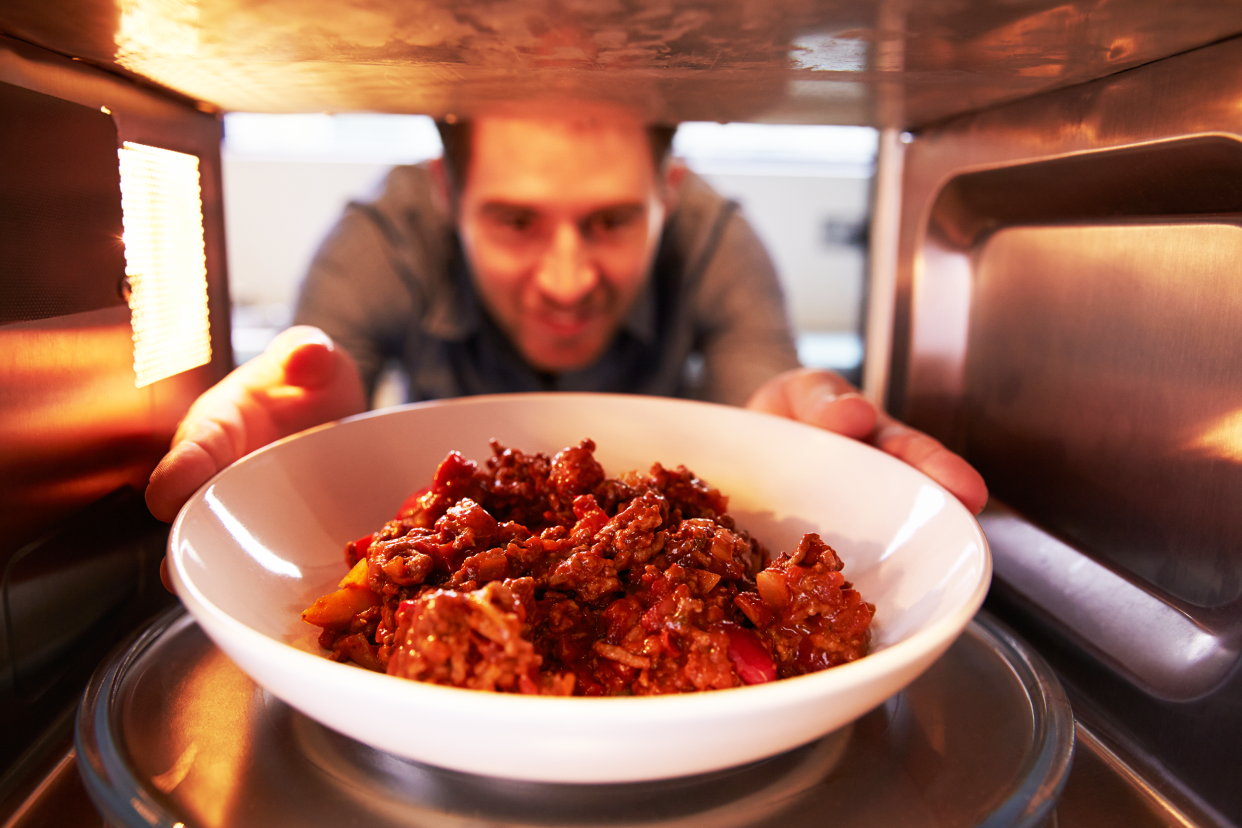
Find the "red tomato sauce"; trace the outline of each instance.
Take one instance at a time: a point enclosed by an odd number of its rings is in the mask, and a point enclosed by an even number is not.
[[[346,562],[355,568],[339,591],[322,599],[303,616],[324,629],[319,640],[331,658],[410,679],[473,689],[534,694],[603,696],[661,694],[727,688],[815,672],[865,656],[874,610],[843,576],[841,559],[817,534],[806,534],[793,552],[773,557],[727,513],[728,498],[681,465],[674,471],[655,463],[646,474],[631,472],[610,479],[594,457],[594,442],[585,440],[554,455],[526,454],[496,443],[483,469],[454,451],[439,466],[429,487],[407,498],[396,519],[345,547]]]

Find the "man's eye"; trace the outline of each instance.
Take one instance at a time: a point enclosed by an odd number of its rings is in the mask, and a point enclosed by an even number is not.
[[[525,232],[531,229],[536,223],[536,218],[534,214],[526,211],[512,211],[500,215],[496,217],[499,224],[509,230],[517,232]]]
[[[631,226],[637,222],[640,211],[632,209],[619,209],[615,210],[603,210],[592,214],[587,220],[585,230],[591,234],[608,234],[615,233]]]

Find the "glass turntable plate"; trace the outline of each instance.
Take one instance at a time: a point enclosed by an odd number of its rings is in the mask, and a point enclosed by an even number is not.
[[[1074,721],[1062,689],[1048,666],[986,613],[981,613],[941,659],[909,687],[851,725],[787,753],[741,767],[686,778],[614,785],[574,785],[521,782],[478,776],[423,765],[366,747],[309,719],[265,692],[215,647],[179,606],[158,620],[96,672],[79,709],[76,737],[80,766],[88,792],[105,817],[117,826],[231,826],[424,826],[432,828],[487,826],[587,826],[680,828],[746,826],[1038,826],[1047,822],[1070,769]],[[412,711],[376,711],[377,715],[419,715]]]

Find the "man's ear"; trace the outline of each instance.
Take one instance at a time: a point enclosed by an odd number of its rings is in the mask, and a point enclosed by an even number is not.
[[[444,165],[443,158],[435,158],[426,162],[432,183],[432,194],[438,209],[451,217],[455,212],[447,170]]]
[[[679,199],[680,189],[685,179],[688,170],[684,163],[678,159],[670,158],[664,164],[663,176],[664,180],[663,197],[666,213],[671,213],[676,207]]]

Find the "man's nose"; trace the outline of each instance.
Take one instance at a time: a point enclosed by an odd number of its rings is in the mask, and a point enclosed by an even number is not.
[[[598,280],[598,272],[591,262],[580,229],[572,222],[562,222],[556,226],[550,246],[540,262],[535,277],[536,285],[543,295],[559,304],[572,305],[584,298],[595,288]]]

